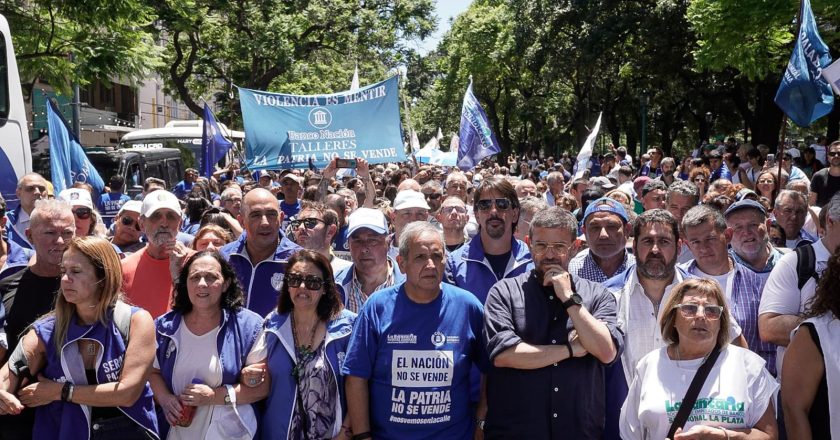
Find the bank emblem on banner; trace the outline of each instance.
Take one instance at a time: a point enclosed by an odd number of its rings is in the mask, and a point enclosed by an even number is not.
[[[271,170],[293,168],[325,167],[334,157],[350,159],[362,158],[371,163],[401,162],[406,160],[404,151],[399,109],[398,77],[394,76],[384,81],[355,90],[328,95],[287,95],[239,88],[246,143],[245,152],[246,166],[252,170]]]

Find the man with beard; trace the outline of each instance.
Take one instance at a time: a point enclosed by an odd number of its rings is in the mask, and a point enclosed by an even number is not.
[[[666,301],[672,288],[691,275],[676,266],[677,256],[680,243],[679,226],[674,216],[664,209],[652,209],[639,215],[633,223],[635,266],[608,281],[607,287],[615,292],[618,299],[618,324],[625,334],[625,348],[620,360],[608,369],[607,402],[607,433],[604,438],[619,439],[618,422],[621,406],[627,395],[628,384],[632,383],[639,360],[650,352],[665,346],[667,342],[663,340],[659,325],[660,318],[665,313],[659,306]],[[732,319],[733,324],[729,331],[732,338],[737,340],[737,345],[747,347],[736,321]]]
[[[474,207],[479,225],[479,233],[468,243],[448,256],[446,267],[446,281],[471,292],[483,303],[491,286],[503,278],[510,278],[526,272],[530,268],[531,256],[527,246],[513,236],[520,212],[519,200],[512,184],[504,178],[488,178],[483,180],[475,190]]]
[[[569,272],[581,278],[596,282],[604,282],[614,275],[623,272],[635,263],[635,257],[627,249],[627,234],[629,230],[627,212],[621,203],[609,198],[600,198],[589,204],[582,219],[583,229],[589,248],[574,256],[569,263],[568,268]]]
[[[36,256],[34,262],[24,269],[0,281],[0,292],[5,310],[5,327],[7,339],[6,344],[0,344],[8,349],[7,354],[12,353],[19,343],[18,337],[38,318],[51,311],[60,285],[61,271],[61,262],[68,243],[75,235],[75,221],[70,205],[63,201],[51,199],[36,201],[28,219],[29,226],[25,233],[28,240],[33,245]],[[25,410],[21,415],[0,417],[0,439],[31,439],[35,410]],[[5,363],[5,357],[0,357],[0,362]]]
[[[138,224],[145,234],[147,245],[141,249],[122,260],[123,282],[124,292],[131,303],[146,310],[154,317],[164,314],[169,308],[172,285],[172,277],[170,271],[170,257],[174,257],[178,231],[182,219],[180,204],[176,195],[164,190],[150,192],[144,199]]]
[[[783,254],[770,243],[767,224],[767,214],[764,207],[756,201],[748,199],[744,199],[731,205],[725,212],[727,227],[732,238],[730,243],[731,247],[730,254],[736,261],[757,274],[763,287],[772,270]]]
[[[238,221],[243,224],[245,232],[237,240],[222,247],[219,252],[233,267],[244,293],[245,299],[245,307],[263,316],[276,308],[288,258],[302,248],[288,239],[280,228],[283,218],[278,199],[268,190],[256,187],[245,195]]]
[[[484,428],[486,438],[501,439],[529,438],[538,439],[570,438],[579,439],[600,439],[604,428],[605,407],[604,382],[605,365],[613,362],[622,349],[623,337],[616,325],[616,300],[603,285],[570,274],[567,270],[577,234],[577,222],[571,214],[559,207],[552,207],[534,214],[526,240],[534,259],[535,268],[512,278],[505,279],[492,286],[485,305],[485,333],[488,351],[492,364],[487,377],[488,412]]]
[[[338,217],[335,212],[322,203],[303,200],[301,204],[301,208],[296,218],[290,222],[292,238],[297,244],[305,249],[312,250],[325,256],[330,262],[334,274],[351,265],[349,261],[334,256],[330,247],[337,230]]]

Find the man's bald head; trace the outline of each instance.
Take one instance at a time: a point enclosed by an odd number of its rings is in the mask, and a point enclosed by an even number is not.
[[[247,192],[244,196],[241,209],[243,217],[246,216],[250,208],[258,204],[267,203],[271,203],[276,204],[277,209],[279,209],[279,202],[274,194],[263,188],[256,188]]]
[[[409,189],[414,191],[421,192],[421,185],[415,180],[409,178],[400,183],[398,187],[398,192]]]

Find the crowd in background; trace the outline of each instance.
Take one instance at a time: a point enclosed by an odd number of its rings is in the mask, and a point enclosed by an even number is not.
[[[372,164],[358,158],[351,168],[338,168],[336,159],[322,169],[248,172],[234,163],[205,178],[191,168],[172,189],[156,178],[146,179],[140,196],[129,198],[118,175],[99,196],[84,182],[54,195],[50,181],[33,172],[18,181],[19,206],[11,209],[0,199],[0,360],[0,438],[289,438],[294,439],[539,438],[840,438],[837,382],[840,378],[840,304],[835,293],[840,274],[840,144],[821,137],[790,144],[775,154],[732,138],[702,145],[684,157],[668,157],[656,146],[634,159],[625,148],[611,146],[584,166],[565,153],[556,158],[532,152],[488,159],[469,172],[416,162]]]

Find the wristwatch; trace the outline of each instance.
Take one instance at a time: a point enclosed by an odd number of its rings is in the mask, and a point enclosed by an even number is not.
[[[236,396],[234,387],[231,385],[225,385],[227,393],[224,397],[224,399],[225,405],[230,406],[234,406],[236,403]]]
[[[577,293],[573,293],[568,300],[562,303],[565,309],[568,309],[573,306],[578,305],[582,305],[583,303],[582,297],[578,294]]]

